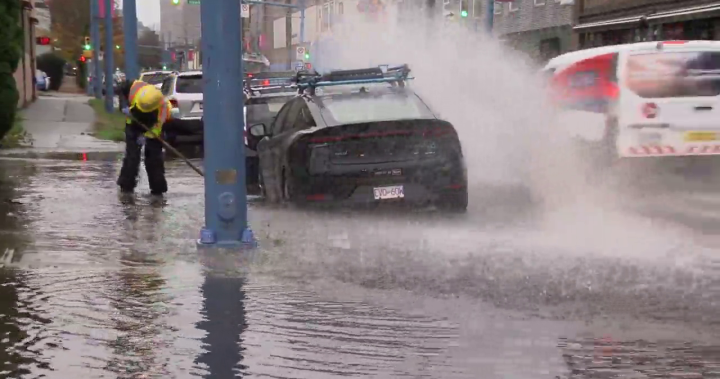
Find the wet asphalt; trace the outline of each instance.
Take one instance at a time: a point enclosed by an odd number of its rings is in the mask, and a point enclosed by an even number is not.
[[[639,180],[628,174],[592,200],[549,210],[523,188],[488,184],[472,186],[470,211],[465,215],[445,215],[429,210],[381,209],[368,210],[310,209],[270,206],[257,197],[250,198],[250,220],[262,246],[252,253],[198,252],[194,242],[203,223],[203,181],[179,161],[168,161],[170,192],[162,202],[147,196],[147,178],[142,178],[135,198],[119,198],[115,184],[121,154],[108,152],[90,154],[60,153],[41,159],[0,159],[0,318],[0,378],[223,378],[244,377],[295,378],[720,378],[720,327],[718,232],[720,203],[712,167],[671,170]],[[615,193],[613,207],[605,206],[608,193]]]

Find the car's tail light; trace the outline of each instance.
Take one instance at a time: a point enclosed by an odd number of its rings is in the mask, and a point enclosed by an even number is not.
[[[647,103],[642,106],[642,113],[645,118],[652,119],[658,116],[659,110],[657,104],[653,103]]]
[[[269,86],[270,84],[270,80],[264,80],[262,83],[263,86]]]
[[[179,105],[177,100],[173,99],[172,100],[171,98],[170,103],[173,108],[179,108]]]

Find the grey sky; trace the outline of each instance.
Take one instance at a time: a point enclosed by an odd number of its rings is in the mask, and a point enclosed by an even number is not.
[[[172,1],[170,0],[136,0],[137,8],[137,14],[138,20],[144,24],[144,25],[156,30],[159,30],[160,26],[160,5],[159,1]],[[122,7],[122,1],[120,1],[120,7]]]

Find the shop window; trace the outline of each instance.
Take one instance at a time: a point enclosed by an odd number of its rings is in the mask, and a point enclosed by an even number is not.
[[[540,59],[546,61],[551,59],[559,55],[560,55],[560,38],[552,38],[550,39],[542,40],[539,47]]]

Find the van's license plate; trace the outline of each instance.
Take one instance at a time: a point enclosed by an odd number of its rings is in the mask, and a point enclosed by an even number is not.
[[[685,132],[684,141],[688,142],[714,141],[717,140],[718,134],[715,132]]]
[[[397,186],[377,187],[373,189],[375,201],[376,200],[395,199],[400,198],[404,198],[404,189],[402,185]]]

